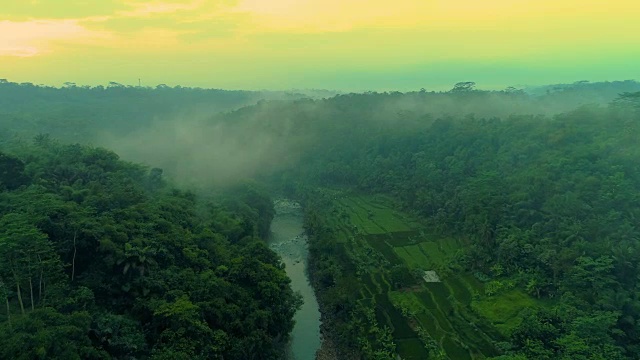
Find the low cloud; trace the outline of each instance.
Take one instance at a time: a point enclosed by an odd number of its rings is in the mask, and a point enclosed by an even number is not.
[[[81,25],[78,20],[42,20],[20,21],[6,21],[0,21],[0,56],[29,57],[46,53],[51,51],[53,42],[66,41],[73,41],[84,40],[89,38],[104,37],[100,32],[93,31]]]
[[[286,122],[278,124],[279,132],[270,132],[258,125],[259,119],[234,123],[215,121],[191,115],[187,115],[167,120],[159,120],[149,127],[124,136],[120,134],[104,134],[97,143],[108,148],[113,149],[125,159],[146,164],[152,167],[161,167],[170,178],[182,185],[192,187],[223,186],[234,183],[243,178],[249,178],[259,175],[271,173],[295,162],[304,147],[302,141],[289,136],[290,130]]]

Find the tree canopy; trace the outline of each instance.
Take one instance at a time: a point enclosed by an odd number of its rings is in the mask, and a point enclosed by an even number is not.
[[[300,300],[292,291],[280,260],[265,244],[261,237],[266,234],[273,214],[273,204],[265,192],[255,187],[239,187],[235,190],[233,207],[220,198],[200,204],[194,194],[173,188],[158,176],[159,171],[119,160],[116,154],[105,149],[74,145],[61,145],[46,137],[37,137],[34,145],[21,147],[13,154],[0,153],[0,174],[17,174],[3,177],[0,197],[0,283],[6,310],[0,314],[0,358],[128,359],[135,358],[171,359],[279,359],[293,324],[292,318]]]

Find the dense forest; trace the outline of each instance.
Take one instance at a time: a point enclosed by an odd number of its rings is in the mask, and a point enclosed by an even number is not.
[[[74,83],[68,82],[61,88],[25,83],[16,83],[0,78],[0,123],[3,128],[0,140],[13,137],[21,137],[30,138],[33,133],[46,133],[58,139],[74,142],[95,138],[104,133],[112,133],[120,135],[179,117],[196,117],[218,112],[230,111],[264,100],[293,99],[333,94],[329,92],[311,91],[299,92],[251,91],[194,88],[177,86],[173,88],[163,84],[153,87],[127,86],[112,81],[106,86],[79,86]]]
[[[438,233],[461,238],[466,245],[448,271],[470,271],[484,283],[484,295],[491,296],[518,286],[535,298],[548,300],[544,306],[522,312],[520,322],[499,345],[506,358],[551,359],[586,359],[639,358],[640,354],[637,340],[640,303],[637,280],[640,239],[637,204],[640,187],[639,149],[640,93],[624,94],[609,106],[586,106],[550,117],[521,115],[506,118],[469,116],[435,118],[428,116],[366,127],[347,115],[335,120],[336,131],[326,134],[324,150],[316,148],[287,179],[306,179],[297,185],[298,191],[308,197],[308,226],[314,233],[312,251],[316,259],[316,278],[324,302],[330,304],[338,316],[334,323],[342,341],[378,359],[389,336],[384,334],[371,338],[371,333],[354,331],[352,324],[358,320],[357,311],[365,312],[367,307],[348,295],[355,285],[349,273],[360,263],[355,254],[343,251],[339,256],[325,255],[336,246],[336,233],[322,221],[323,213],[311,211],[327,205],[312,204],[321,196],[313,195],[316,187],[351,188],[363,193],[391,195],[401,206],[422,218]],[[391,278],[403,278],[402,269],[391,267],[387,271]],[[414,282],[401,280],[394,285],[401,289]],[[483,94],[460,94],[462,101]]]
[[[310,244],[310,276],[321,308],[325,340],[333,342],[340,358],[392,359],[398,354],[407,359],[640,359],[640,290],[637,277],[640,258],[640,165],[640,84],[633,81],[605,83],[579,83],[521,90],[483,91],[470,82],[456,84],[450,92],[429,91],[344,94],[319,99],[295,95],[261,97],[257,94],[169,88],[50,88],[0,82],[0,92],[14,96],[0,111],[0,246],[2,291],[7,310],[1,313],[0,358],[226,358],[278,358],[293,326],[292,317],[299,304],[277,256],[264,245],[274,213],[270,195],[281,194],[302,201]],[[187,129],[188,138],[157,141],[157,123],[170,124],[168,132]],[[119,160],[116,154],[95,145],[105,145],[149,167]],[[425,271],[435,270],[443,281],[433,284],[425,279]],[[131,141],[105,142],[105,132],[124,140],[133,133]],[[193,192],[182,179],[197,180]],[[163,116],[170,112],[188,114],[170,119]],[[198,122],[184,119],[197,113]],[[76,145],[58,144],[54,137]],[[170,179],[180,179],[180,191]]]
[[[75,145],[60,145],[46,136],[37,136],[33,145],[24,144],[0,155],[0,290],[7,310],[2,313],[0,328],[0,358],[5,359],[135,359],[275,359],[280,357],[293,324],[292,317],[300,301],[292,292],[279,259],[264,243],[273,213],[273,203],[257,184],[243,183],[209,200],[201,201],[192,193],[175,189],[164,180],[160,168],[151,169],[120,160],[116,154],[105,149]]]
[[[357,250],[341,244],[339,231],[327,220],[330,195],[318,189],[349,189],[358,193],[390,195],[400,207],[422,218],[434,232],[462,239],[464,248],[443,272],[469,271],[483,283],[479,296],[494,296],[518,287],[543,305],[519,313],[516,327],[494,339],[497,352],[516,358],[547,359],[559,357],[565,359],[640,358],[637,339],[639,301],[636,275],[640,253],[637,208],[640,173],[636,160],[640,154],[638,144],[639,92],[625,92],[605,103],[593,98],[574,109],[549,113],[541,106],[538,113],[530,110],[538,105],[558,104],[564,94],[576,99],[577,89],[560,89],[556,99],[548,93],[541,98],[514,91],[485,92],[468,89],[443,93],[381,94],[344,95],[321,101],[299,100],[292,104],[268,103],[232,114],[234,121],[251,120],[255,127],[280,121],[287,122],[288,136],[306,138],[295,167],[274,175],[275,181],[306,201],[308,228],[312,235],[313,278],[329,319],[338,341],[368,358],[388,358],[391,335],[374,324],[367,331],[367,308],[356,291],[360,277],[353,274],[364,264]],[[402,267],[389,266],[388,276],[403,279],[394,285],[399,289],[414,285]]]

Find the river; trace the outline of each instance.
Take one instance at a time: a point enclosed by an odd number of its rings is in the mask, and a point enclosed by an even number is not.
[[[287,200],[277,200],[275,203],[276,213],[271,226],[272,235],[268,246],[280,255],[286,267],[286,272],[291,280],[292,289],[301,294],[304,302],[301,308],[295,315],[295,323],[287,355],[287,360],[315,360],[315,354],[321,344],[320,329],[320,314],[317,300],[308,279],[306,269],[308,254],[307,238],[304,232],[302,211],[298,203]]]

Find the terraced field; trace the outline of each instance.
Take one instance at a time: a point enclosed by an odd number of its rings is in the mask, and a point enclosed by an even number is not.
[[[430,234],[414,219],[393,209],[385,199],[369,196],[350,196],[337,196],[334,201],[334,216],[329,221],[350,257],[356,260],[360,285],[360,301],[374,308],[377,321],[382,326],[387,325],[392,331],[398,354],[404,359],[427,359],[429,354],[419,334],[421,328],[445,353],[445,357],[452,360],[479,359],[499,355],[494,343],[503,339],[505,334],[519,322],[518,314],[522,304],[535,305],[533,300],[522,292],[513,291],[487,299],[473,294],[484,294],[482,283],[468,273],[457,273],[450,270],[449,266],[459,255],[463,245],[456,239],[436,237]],[[403,289],[393,290],[387,269],[395,265],[402,265],[413,271],[436,270],[441,276],[443,282],[429,283],[422,281]]]

